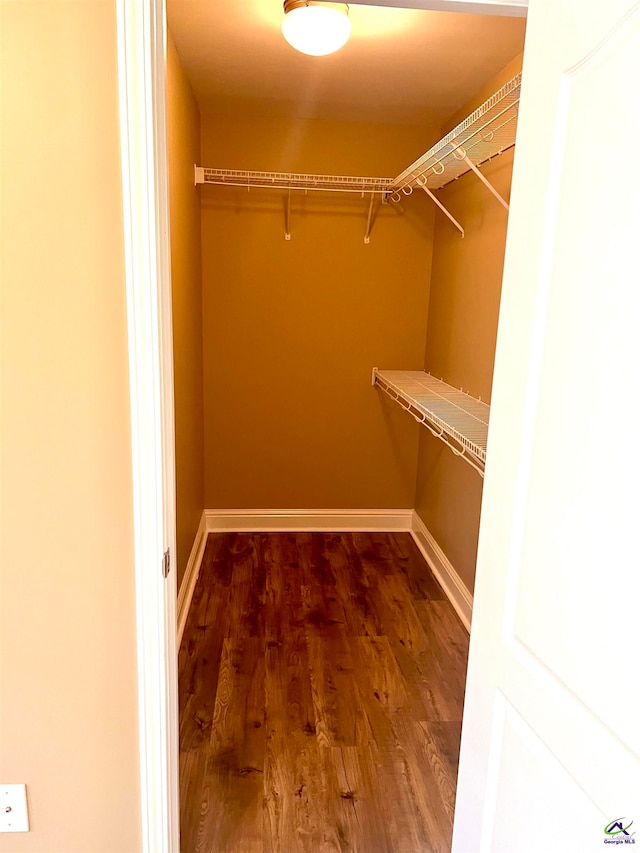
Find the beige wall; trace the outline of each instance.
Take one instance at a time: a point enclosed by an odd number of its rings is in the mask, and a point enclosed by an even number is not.
[[[200,218],[200,198],[194,183],[193,165],[200,162],[200,117],[199,110],[172,40],[169,35],[167,58],[167,105],[170,199],[172,299],[174,354],[175,434],[177,517],[176,521],[178,581],[179,589],[204,507],[204,425],[203,402],[202,303]]]
[[[205,393],[205,503],[210,508],[302,508],[413,507],[418,446],[418,425],[369,384],[372,367],[419,367],[423,364],[431,262],[433,209],[419,197],[399,208],[385,206],[379,211],[369,246],[363,243],[369,199],[292,194],[291,241],[284,241],[285,195],[277,192],[202,188]],[[392,176],[430,145],[437,134],[433,129],[404,129],[339,122],[226,117],[203,117],[203,165],[210,167]]]
[[[15,853],[135,853],[141,849],[139,812],[136,660],[129,407],[115,38],[114,0],[3,2],[1,10],[0,52],[2,95],[0,185],[2,189],[1,257],[1,528],[1,782],[27,782],[32,832],[0,835],[0,850]]]
[[[464,240],[443,215],[436,216],[428,327],[424,367],[438,377],[486,401],[490,400],[508,213],[473,174],[468,174],[439,193],[444,204],[465,228]],[[471,592],[474,584],[482,485],[482,479],[463,461],[453,455],[445,446],[425,430],[421,432],[415,508]],[[520,55],[491,81],[445,125],[441,132],[446,133],[522,68]],[[483,168],[483,173],[507,200],[510,192],[513,151],[508,151]]]

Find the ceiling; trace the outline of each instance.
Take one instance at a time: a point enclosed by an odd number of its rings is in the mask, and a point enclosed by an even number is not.
[[[283,14],[281,0],[167,0],[168,25],[202,113],[225,113],[245,110],[253,113],[420,124],[443,123],[523,49],[525,19],[351,5],[352,39],[336,54],[315,58],[300,54],[287,44],[279,31]]]

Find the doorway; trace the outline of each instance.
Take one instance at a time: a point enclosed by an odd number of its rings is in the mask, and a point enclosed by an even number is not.
[[[166,313],[167,308],[166,303],[164,306],[164,310]],[[156,19],[156,26],[158,25],[158,21]],[[163,548],[166,543],[167,542],[163,542]],[[155,141],[156,145],[157,143],[157,138]],[[161,848],[156,848],[159,849]],[[166,314],[165,315],[166,317]]]
[[[348,207],[342,202],[291,201],[289,240],[279,194],[257,188],[191,187],[191,175],[182,174],[184,193],[188,182],[192,197],[173,218],[185,235],[174,234],[179,243],[175,283],[183,286],[185,247],[202,234],[204,402],[189,406],[189,416],[202,407],[207,414],[204,505],[213,515],[230,507],[362,506],[415,505],[415,471],[421,453],[431,496],[437,482],[456,481],[454,523],[459,565],[474,560],[473,520],[460,524],[463,513],[480,500],[480,478],[442,447],[430,450],[431,435],[421,436],[404,413],[378,398],[368,382],[375,352],[382,363],[424,365],[429,297],[429,260],[440,237],[454,258],[461,244],[477,257],[465,259],[469,268],[484,266],[484,300],[473,310],[490,316],[495,331],[500,280],[499,247],[493,259],[491,301],[488,297],[487,238],[469,230],[464,242],[447,219],[436,220],[437,237],[432,237],[434,208],[426,195],[406,203],[398,215],[391,207],[382,212],[366,244],[361,198]],[[442,126],[416,129],[367,125],[333,117],[291,121],[281,116],[252,116],[224,113],[200,116],[200,135],[186,129],[197,122],[195,98],[187,89],[186,58],[174,90],[182,90],[180,136],[175,143],[183,168],[193,160],[204,166],[250,166],[269,149],[273,168],[292,168],[298,171],[314,158],[319,171],[397,171],[441,136]],[[504,239],[507,216],[479,182],[472,199],[451,199]],[[205,760],[186,747],[184,757],[201,781],[184,783],[198,802],[216,774],[215,753]],[[176,376],[194,377],[197,367],[184,365],[197,354],[191,324],[181,322],[175,311],[176,326],[189,331],[176,348]],[[465,356],[486,373],[475,393],[489,398],[493,354],[489,333],[480,358],[478,345]],[[203,725],[211,738],[217,681],[204,697],[202,713],[193,710],[193,692],[185,728]],[[439,260],[438,287],[442,293],[451,289],[444,280],[452,263]],[[507,156],[489,168],[508,180],[510,164]],[[438,304],[432,313],[436,327],[444,314],[460,307]],[[170,63],[180,63],[181,41],[170,43]],[[202,216],[202,229],[185,227],[193,215]],[[471,293],[459,300],[468,307],[478,295],[467,281]],[[196,436],[185,444],[191,457],[201,439]],[[221,596],[243,594],[239,591],[222,586]],[[435,503],[424,500],[424,513],[434,513]],[[197,761],[210,761],[211,776]],[[493,91],[474,95],[482,102]],[[201,155],[190,153],[201,140]],[[215,31],[199,22],[198,31]]]

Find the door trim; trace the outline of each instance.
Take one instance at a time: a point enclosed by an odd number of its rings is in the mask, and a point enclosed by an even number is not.
[[[118,70],[131,409],[139,720],[140,792],[142,850],[146,853],[179,853],[178,719],[176,635],[176,574],[174,566],[165,580],[162,571],[163,556],[168,548],[175,566],[175,458],[173,412],[173,389],[167,141],[165,94],[166,44],[164,0],[116,0]]]
[[[415,9],[444,12],[455,12],[473,14],[504,15],[518,17],[526,17],[528,10],[529,0],[349,0],[354,5],[368,5],[407,9]]]
[[[208,535],[205,512],[203,511],[178,593],[177,604],[177,646],[180,647],[188,614],[202,563]]]

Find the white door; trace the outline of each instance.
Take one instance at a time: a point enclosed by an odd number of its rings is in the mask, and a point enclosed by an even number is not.
[[[453,844],[454,853],[540,853],[629,849],[640,842],[640,458],[636,444],[640,439],[640,157],[640,3],[623,0],[530,0],[522,93],[496,361]]]

